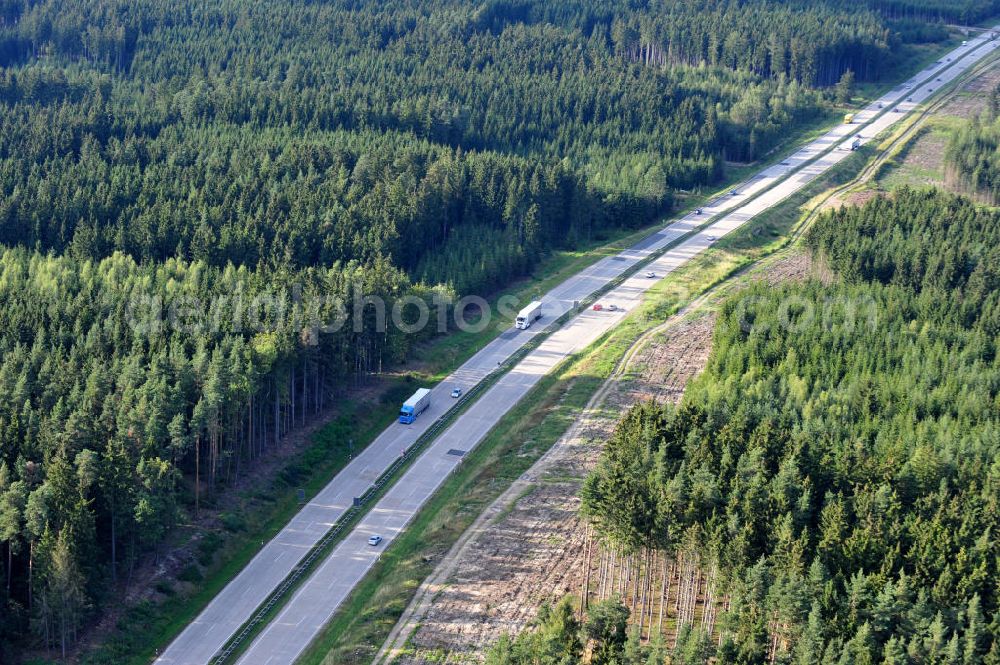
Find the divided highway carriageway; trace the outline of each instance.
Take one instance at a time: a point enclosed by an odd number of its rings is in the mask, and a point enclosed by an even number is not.
[[[510,408],[559,362],[593,342],[635,307],[651,285],[709,247],[715,241],[795,192],[851,154],[851,145],[859,135],[864,143],[903,119],[908,113],[989,54],[998,45],[987,32],[950,53],[854,115],[854,124],[837,126],[702,208],[677,220],[616,255],[602,259],[543,295],[543,318],[527,330],[508,329],[433,389],[431,406],[412,425],[393,423],[307,504],[198,615],[155,661],[161,665],[202,665],[218,661],[236,635],[312,549],[376,480],[457,402],[448,396],[455,386],[466,392],[489,376],[531,340],[537,343],[444,429],[299,586],[278,613],[238,658],[241,665],[292,665],[332,616],[345,598],[440,485]],[[621,311],[580,310],[559,328],[552,323],[613,282],[618,282],[601,300],[621,306]],[[368,537],[376,533],[384,539],[378,547],[368,546]],[[657,279],[646,278],[646,271],[654,272]]]

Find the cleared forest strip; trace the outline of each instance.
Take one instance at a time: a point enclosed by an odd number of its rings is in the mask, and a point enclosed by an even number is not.
[[[719,611],[726,607],[726,595],[716,584],[717,572],[713,566],[699,566],[694,553],[672,560],[659,553],[647,552],[626,556],[597,547],[590,539],[577,546],[577,556],[585,561],[584,570],[578,573],[579,588],[589,603],[617,594],[627,602],[646,640],[656,631],[662,631],[670,645],[676,640],[677,629],[685,624],[713,634]],[[485,516],[482,524],[468,532],[431,579],[427,593],[417,606],[412,605],[386,645],[394,647],[401,663],[427,662],[430,653],[448,653],[449,662],[470,656],[491,640],[481,634],[484,628],[495,637],[495,630],[483,624],[481,615],[457,614],[461,601],[468,599],[468,584],[484,582],[466,573],[462,559],[475,560],[484,554],[470,540],[502,535],[506,543],[525,540],[517,530],[518,520]],[[647,363],[641,352],[644,345],[661,350],[667,348],[663,338],[649,344],[647,338],[668,336],[661,327],[650,331],[626,353],[622,366],[631,368],[629,372],[617,371],[594,397],[581,421],[590,424],[589,431],[594,433],[593,422],[603,413],[616,413],[636,400],[641,391],[627,390],[628,376],[635,368],[662,367],[656,363]],[[882,154],[865,167],[859,175],[817,197],[812,189],[806,193],[809,213],[792,235],[797,237],[829,197],[870,179],[884,161],[904,142],[913,137],[925,119],[946,104],[962,90],[958,84],[911,123],[881,144]],[[550,583],[543,573],[522,572],[509,593],[493,591],[491,595],[506,596],[505,604],[517,609],[491,623],[509,628],[524,625],[533,613],[525,610],[522,603],[531,600],[515,595],[526,586],[544,600],[555,600],[564,585]],[[772,284],[802,277],[806,257],[793,253],[770,261],[758,277]],[[517,486],[522,491],[505,494],[490,511],[512,516],[529,511],[538,490],[523,490],[523,483],[536,476],[539,469],[534,467]],[[786,641],[781,626],[772,625],[769,657],[774,659]],[[668,367],[663,375],[664,383],[654,389],[661,394],[673,380],[675,367]],[[545,530],[557,539],[563,531],[562,523],[549,523]],[[994,63],[986,63],[963,79],[964,83],[990,69]],[[579,439],[579,427],[574,427],[552,452],[562,449],[566,439]],[[688,349],[672,355],[675,361],[692,360]],[[531,563],[522,559],[506,567],[529,570]],[[818,181],[815,187],[827,187],[839,180],[839,176]],[[609,405],[612,398],[631,392],[623,402]],[[740,287],[738,283],[719,290],[729,293]],[[799,201],[789,200],[789,207],[799,210]],[[572,531],[586,531],[577,523]],[[460,599],[449,603],[448,596]]]
[[[675,639],[678,625],[686,623],[713,632],[719,610],[725,606],[726,598],[708,579],[715,579],[711,571],[703,574],[697,566],[689,565],[684,577],[679,562],[663,560],[668,569],[664,572],[648,562],[642,564],[651,574],[636,583],[634,559],[631,564],[613,552],[606,552],[586,541],[577,550],[592,563],[579,576],[580,585],[586,585],[590,601],[606,598],[615,584],[636,611],[634,597],[640,588],[645,588],[645,600],[641,595],[639,602],[644,635],[648,638],[652,632],[652,616],[656,616],[656,629],[663,631],[668,640]],[[433,628],[435,607],[449,594],[462,594],[452,588],[473,581],[476,577],[457,573],[449,580],[462,558],[481,556],[470,543],[475,537],[488,537],[491,525],[500,533],[509,525],[496,519],[497,511],[510,515],[519,510],[528,511],[538,489],[524,489],[520,479],[517,490],[504,495],[474,529],[470,529],[421,592],[425,595],[409,608],[379,656],[384,659],[393,652],[401,657],[398,662],[424,662],[421,653],[446,649],[439,643],[422,644],[423,634],[439,638],[449,633]],[[670,367],[662,374],[662,382],[643,392],[641,383],[629,379],[635,368],[663,367],[657,363],[647,363],[639,352],[644,346],[672,357],[679,363],[696,364],[695,356],[687,348],[671,355],[663,339],[650,343],[647,339],[666,336],[662,329],[672,324],[672,320],[649,332],[627,352],[621,370],[598,392],[580,423],[591,423],[599,404],[612,414],[642,398],[676,398],[680,390],[671,395],[674,376],[687,374],[683,368]],[[815,210],[832,194],[850,188],[873,173],[881,159],[869,164],[859,177],[844,181],[841,175],[860,168],[859,157],[816,182],[799,196],[789,199],[780,207],[798,212],[801,205],[809,203],[808,209]],[[783,254],[767,260],[759,278],[771,283],[800,278],[808,269],[803,254]],[[484,624],[469,616],[460,621],[452,609],[440,610],[452,632],[463,634],[475,626],[477,648],[487,641],[478,634]],[[512,598],[510,604],[518,615],[498,620],[498,625],[525,625],[523,599]],[[550,601],[558,596],[560,585],[525,585],[519,582],[515,586],[533,588],[543,597],[547,587]],[[813,217],[808,213],[799,223],[794,224],[789,239],[797,237]],[[739,287],[740,281],[723,284],[718,291],[728,294]],[[897,145],[898,135],[879,148],[887,151]],[[522,542],[514,528],[508,540]],[[650,590],[658,585],[662,596],[658,599]],[[706,578],[696,584],[691,579],[696,574]],[[904,137],[911,135],[910,126],[900,132]],[[463,643],[459,649],[469,654],[468,644]],[[816,197],[817,191],[828,190],[824,196]],[[538,468],[525,475],[535,477]],[[951,97],[957,85],[941,102]],[[579,523],[571,531],[581,531]],[[703,304],[707,297],[702,297],[697,304]],[[709,339],[710,325],[704,337]],[[551,533],[555,526],[550,523],[548,528]],[[564,445],[562,440],[553,453]],[[787,214],[780,209],[775,215]],[[575,437],[574,430],[566,436]]]

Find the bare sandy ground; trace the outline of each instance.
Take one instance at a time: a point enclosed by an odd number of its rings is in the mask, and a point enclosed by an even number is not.
[[[605,554],[588,549],[588,528],[578,515],[580,485],[597,460],[602,446],[624,410],[641,401],[678,402],[688,381],[704,368],[710,351],[715,314],[709,307],[679,314],[641,339],[630,351],[614,376],[598,391],[578,421],[551,450],[489,507],[461,538],[424,583],[376,661],[406,664],[479,661],[485,648],[503,634],[520,632],[534,617],[541,602],[557,600],[568,593],[581,594],[589,563],[591,575],[591,595]],[[812,267],[807,255],[794,252],[750,273],[750,279],[774,283],[807,277]],[[675,602],[668,596],[666,606]]]

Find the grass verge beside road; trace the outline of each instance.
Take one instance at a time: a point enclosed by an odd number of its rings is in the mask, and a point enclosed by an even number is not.
[[[788,198],[758,216],[652,288],[642,306],[585,351],[567,360],[541,381],[489,434],[419,513],[409,528],[393,543],[373,569],[349,597],[337,615],[299,660],[304,665],[326,665],[370,662],[421,583],[476,517],[560,438],[635,341],[686,305],[719,286],[723,292],[737,283],[747,267],[775,256],[797,238],[831,193],[851,184],[878,153],[892,146],[893,139],[906,129],[905,125],[862,148]]]
[[[388,635],[419,586],[465,530],[487,506],[535,462],[561,437],[631,346],[642,334],[663,322],[686,304],[743,271],[747,266],[785,247],[802,219],[801,206],[824,188],[849,181],[865,164],[867,157],[858,153],[806,188],[801,196],[790,197],[655,285],[649,292],[643,304],[588,349],[567,360],[548,375],[491,431],[413,520],[409,528],[395,540],[299,661],[302,665],[368,664]]]
[[[509,325],[510,321],[499,321],[479,334],[455,333],[437,339],[417,350],[412,365],[399,368],[399,373],[384,379],[377,403],[348,404],[339,418],[312,435],[312,444],[295,455],[266,488],[240,493],[239,507],[221,516],[221,529],[185,536],[197,539],[198,563],[182,570],[181,578],[195,590],[178,592],[169,581],[156,587],[163,599],[157,602],[145,601],[123,613],[116,631],[82,661],[88,663],[147,663],[178,634],[257,552],[261,543],[273,537],[300,507],[295,490],[301,488],[307,497],[313,496],[348,462],[348,438],[354,439],[356,454],[393,419],[398,403],[412,390],[414,377],[421,382],[439,381]],[[657,311],[644,313],[646,324],[676,309],[689,296],[745,266],[783,234],[789,220],[762,219],[750,225],[654,288],[648,301]],[[552,419],[534,422],[540,412],[536,405],[522,416],[518,429],[532,436],[513,456],[508,450],[497,463],[497,469],[519,475],[519,460],[526,463],[553,427],[559,428],[558,414],[565,405],[575,405],[585,392],[584,405],[595,388],[587,379],[602,381],[599,365],[578,365],[597,352],[597,348],[544,380],[539,386],[560,396]],[[620,234],[609,242],[574,252],[557,252],[540,263],[535,275],[549,275],[521,280],[509,290],[524,302],[604,257],[616,253],[663,224],[659,222],[641,230]],[[797,129],[779,149],[769,154],[770,162],[805,138],[825,131],[838,117],[833,113]],[[729,170],[729,181],[718,191],[724,191],[749,173],[764,167],[766,161]],[[612,354],[614,340],[635,330],[625,323],[597,346]],[[688,198],[688,209],[717,194]],[[470,455],[461,472],[472,467],[477,455]],[[756,235],[739,241],[740,234],[753,230]],[[464,504],[461,512],[474,509],[474,503]],[[501,482],[507,476],[497,475],[490,482]]]
[[[193,588],[190,592],[176,590],[173,583],[164,581],[156,585],[161,601],[143,601],[125,611],[118,620],[116,629],[95,649],[85,655],[81,662],[93,665],[116,664],[136,665],[150,662],[254,556],[262,544],[274,536],[301,506],[296,489],[302,489],[306,498],[312,498],[349,460],[349,453],[362,451],[393,419],[399,404],[417,384],[439,381],[510,325],[510,321],[499,320],[479,333],[456,332],[436,339],[416,350],[412,363],[381,379],[377,404],[366,402],[348,403],[339,417],[312,435],[312,444],[295,455],[265,488],[241,492],[235,509],[221,515],[222,529],[182,533],[179,539],[197,540],[198,564],[192,563],[181,571],[179,584]],[[516,282],[508,292],[525,302],[606,256],[619,252],[663,225],[663,221],[637,231],[620,233],[613,241],[581,251],[556,252],[539,265],[536,275],[548,274],[543,278],[530,278]],[[729,181],[715,193],[691,203],[691,207],[733,186]]]

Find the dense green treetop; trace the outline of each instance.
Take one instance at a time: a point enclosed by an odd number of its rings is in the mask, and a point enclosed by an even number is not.
[[[923,662],[996,663],[1000,657],[998,601],[1000,498],[1000,275],[997,270],[1000,215],[944,193],[901,190],[895,197],[823,214],[806,238],[816,257],[839,274],[840,282],[754,288],[729,300],[721,311],[707,368],[688,388],[678,408],[638,405],[622,419],[584,493],[584,507],[604,538],[627,548],[644,546],[672,550],[693,546],[724,569],[733,606],[721,622],[722,644],[708,649],[724,662],[757,663],[765,659],[771,634],[787,647],[781,658],[795,662]]]

